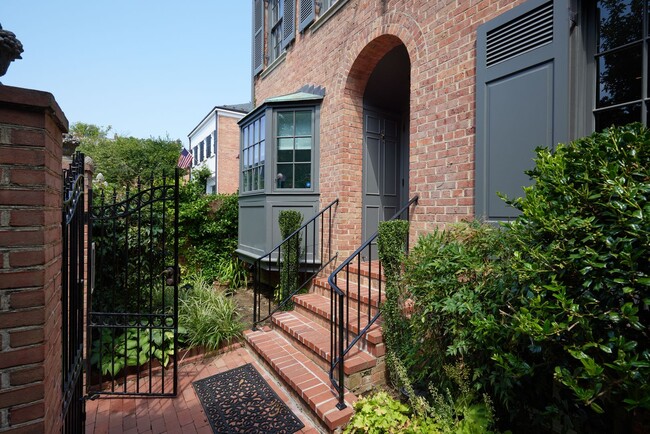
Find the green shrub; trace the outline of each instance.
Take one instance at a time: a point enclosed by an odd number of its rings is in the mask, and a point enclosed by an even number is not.
[[[214,290],[205,278],[199,275],[188,279],[193,284],[191,288],[183,290],[179,302],[179,325],[184,329],[186,342],[191,346],[203,346],[208,349],[218,349],[221,345],[229,343],[239,338],[244,328],[243,324],[240,320],[236,305],[233,299],[220,292]]]
[[[199,172],[191,181],[181,187],[179,209],[179,252],[188,271],[194,273],[201,271],[204,277],[211,282],[218,279],[220,274],[226,274],[228,270],[221,270],[222,266],[229,267],[237,247],[238,227],[238,194],[232,194],[205,194],[205,186],[206,172]]]
[[[291,294],[296,291],[299,285],[299,270],[300,246],[302,239],[301,233],[298,233],[284,242],[281,248],[281,257],[278,259],[280,263],[280,283],[279,290],[276,295],[276,301],[280,302],[284,300]],[[279,212],[279,220],[278,220],[281,236],[283,240],[287,238],[302,226],[303,216],[299,211],[291,210],[284,210]]]
[[[381,391],[372,395],[360,398],[354,405],[355,413],[344,430],[344,434],[359,434],[366,433],[370,434],[399,433],[408,432],[407,430],[410,424],[410,416],[412,412],[408,406],[394,399],[385,392]]]
[[[515,248],[514,263],[523,285],[519,308],[514,315],[515,329],[527,337],[546,363],[536,368],[540,376],[554,377],[560,392],[569,391],[579,402],[597,412],[623,404],[629,409],[650,407],[650,337],[648,331],[650,312],[650,132],[638,123],[625,127],[613,128],[556,148],[554,152],[538,148],[535,169],[529,173],[535,184],[525,189],[525,197],[510,202],[523,213],[509,227]],[[509,369],[509,357],[519,364],[522,358],[503,353],[503,365]]]
[[[381,307],[384,322],[383,333],[384,339],[388,351],[398,354],[403,353],[402,346],[411,344],[409,336],[409,330],[402,316],[403,301],[401,286],[401,274],[402,264],[405,258],[405,249],[409,228],[409,221],[401,220],[384,221],[379,224],[377,241],[378,255],[381,261],[386,282],[385,289],[385,300]]]
[[[416,384],[422,387],[431,382],[444,388],[453,386],[453,382],[445,372],[444,366],[463,363],[474,372],[475,381],[480,385],[490,385],[503,401],[509,402],[513,377],[500,377],[490,369],[494,364],[491,359],[493,349],[513,345],[504,308],[514,295],[515,277],[509,265],[510,250],[507,245],[503,232],[492,226],[473,222],[456,224],[447,230],[437,230],[420,238],[412,250],[405,265],[405,289],[414,302],[415,308],[408,324],[411,339],[396,356],[403,362]]]

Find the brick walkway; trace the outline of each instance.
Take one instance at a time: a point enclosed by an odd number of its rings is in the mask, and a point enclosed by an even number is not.
[[[322,432],[320,427],[316,426],[288,394],[282,385],[279,385],[257,361],[246,348],[238,345],[234,348],[216,356],[205,358],[200,357],[179,367],[178,382],[179,392],[177,397],[172,399],[132,398],[111,398],[99,399],[87,402],[86,434],[168,434],[183,433],[212,434],[212,430],[191,384],[192,382],[251,362],[271,387],[305,425],[299,433],[318,434]]]

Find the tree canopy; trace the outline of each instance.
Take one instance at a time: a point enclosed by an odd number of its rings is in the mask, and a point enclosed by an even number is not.
[[[103,127],[79,122],[72,125],[69,133],[81,143],[77,149],[92,158],[95,164],[95,174],[102,173],[107,182],[114,185],[123,185],[131,182],[139,176],[148,177],[152,174],[157,177],[163,173],[171,174],[176,166],[182,145],[180,141],[162,137],[143,139],[115,135],[109,139],[109,133],[113,127]]]

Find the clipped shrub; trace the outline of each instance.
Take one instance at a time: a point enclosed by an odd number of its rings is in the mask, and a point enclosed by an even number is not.
[[[386,282],[385,291],[385,300],[381,307],[382,314],[385,324],[383,328],[384,339],[388,351],[399,354],[403,352],[401,347],[406,343],[410,344],[408,336],[409,331],[406,323],[402,317],[402,310],[403,302],[401,286],[401,271],[403,262],[405,258],[405,250],[409,227],[409,222],[404,220],[392,220],[379,223],[377,241],[378,255],[381,261]]]
[[[280,263],[280,279],[279,290],[276,295],[276,302],[282,302],[298,289],[299,285],[299,270],[300,246],[302,239],[300,231],[282,244],[281,251],[281,255],[278,259]],[[283,240],[287,238],[302,226],[303,216],[299,211],[291,210],[282,210],[279,214],[279,220],[278,220],[281,236]]]
[[[559,390],[598,413],[623,404],[629,409],[650,408],[650,337],[648,333],[650,312],[650,131],[638,123],[626,127],[612,128],[566,145],[560,145],[553,151],[538,148],[535,168],[528,172],[535,184],[525,189],[525,197],[510,201],[523,214],[508,226],[515,248],[513,263],[522,282],[521,307],[513,314],[516,330],[525,335],[546,363],[536,368],[547,377],[553,376]],[[503,366],[512,364],[504,357]]]

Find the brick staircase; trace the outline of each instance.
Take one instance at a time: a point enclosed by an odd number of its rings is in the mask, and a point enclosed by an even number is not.
[[[353,414],[352,407],[359,394],[371,390],[374,386],[385,382],[384,347],[380,325],[373,324],[368,332],[346,356],[344,366],[346,392],[345,397],[346,408],[339,410],[336,406],[339,398],[328,377],[331,359],[330,344],[330,330],[331,313],[330,288],[326,277],[318,277],[313,280],[310,293],[294,296],[293,300],[295,305],[294,310],[274,313],[270,326],[245,332],[246,340],[250,346],[312,411],[327,429],[332,432],[344,426]],[[379,303],[379,276],[375,273],[369,273],[367,268],[362,265],[359,269],[350,266],[349,280],[350,293],[345,303],[344,318],[351,318],[347,330],[350,340],[368,323],[369,311],[374,315],[377,311]],[[346,282],[339,277],[338,286],[346,289]],[[361,276],[359,282],[357,274]]]

